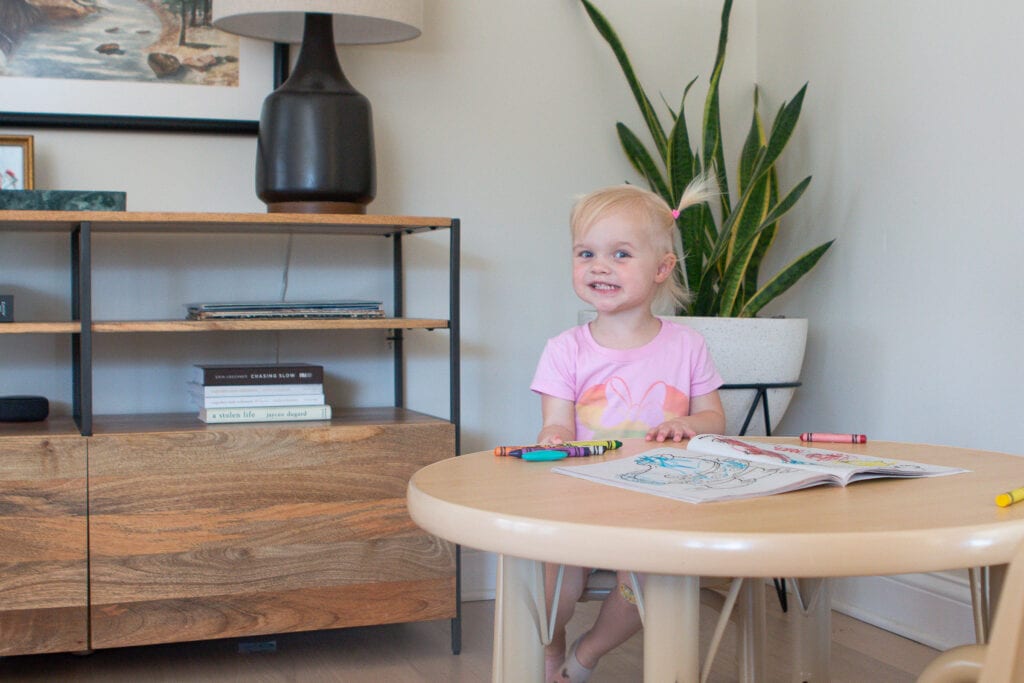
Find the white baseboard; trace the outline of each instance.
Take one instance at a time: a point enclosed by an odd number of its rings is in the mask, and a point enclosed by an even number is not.
[[[941,573],[835,579],[831,586],[833,609],[868,623],[940,650],[975,641],[973,615],[966,572],[941,572]]]
[[[495,585],[497,558],[495,554],[470,548],[462,547],[461,593],[463,601],[493,600],[495,596]]]
[[[834,579],[831,588],[833,609],[873,625],[943,651],[957,645],[974,642],[974,629],[969,587],[966,572],[942,572],[942,573]],[[497,556],[492,553],[466,548],[462,548],[462,599],[466,601],[494,599]]]

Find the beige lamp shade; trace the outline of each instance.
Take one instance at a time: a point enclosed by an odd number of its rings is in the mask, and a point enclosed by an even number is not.
[[[300,43],[303,37],[304,15],[308,13],[333,15],[334,40],[338,44],[366,44],[400,42],[418,37],[421,33],[423,13],[422,0],[213,0],[212,11],[215,26],[222,30],[243,36],[285,43]]]

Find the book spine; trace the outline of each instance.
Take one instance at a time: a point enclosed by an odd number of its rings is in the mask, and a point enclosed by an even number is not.
[[[270,407],[224,408],[200,409],[199,414],[199,419],[207,423],[263,422],[274,421],[288,421],[325,420],[330,419],[332,413],[330,405],[317,405],[319,406]]]
[[[322,405],[326,402],[324,394],[269,395],[245,396],[204,396],[193,394],[191,399],[201,408],[235,408],[259,406],[311,406]]]
[[[280,396],[324,394],[324,384],[286,384],[264,385],[223,385],[207,386],[194,382],[189,382],[187,386],[190,393],[200,398],[235,396]]]
[[[295,366],[216,368],[204,368],[196,366],[194,380],[204,386],[219,385],[259,385],[282,384],[323,384],[323,366]]]

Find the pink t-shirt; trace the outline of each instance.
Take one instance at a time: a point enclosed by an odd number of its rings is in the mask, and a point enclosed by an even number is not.
[[[602,347],[593,338],[588,325],[574,327],[548,341],[539,362],[531,387],[533,391],[576,403],[576,439],[644,437],[648,430],[665,421],[690,414],[690,398],[715,391],[723,382],[715,368],[702,336],[691,328],[663,319],[661,330],[653,340],[642,347],[621,350]]]

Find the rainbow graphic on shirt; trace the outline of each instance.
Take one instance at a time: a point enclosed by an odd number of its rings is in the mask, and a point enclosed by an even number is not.
[[[663,381],[655,382],[639,395],[634,396],[625,380],[617,376],[613,376],[603,383],[586,389],[576,402],[576,415],[578,424],[593,434],[586,434],[584,438],[626,438],[643,437],[652,428],[668,420],[689,415],[690,399],[687,394]]]

